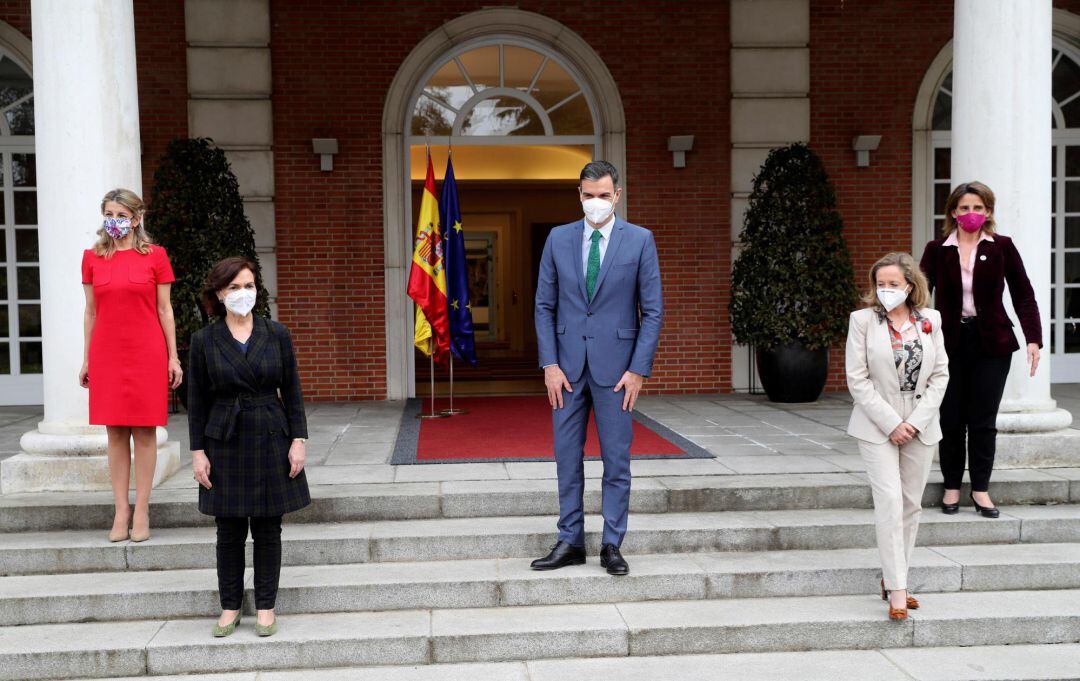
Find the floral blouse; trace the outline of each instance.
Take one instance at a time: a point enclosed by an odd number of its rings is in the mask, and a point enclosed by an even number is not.
[[[917,325],[923,317],[916,310],[900,329],[896,330],[890,321],[886,320],[889,327],[894,359],[902,392],[913,392],[916,388],[923,358],[923,349],[920,337],[917,330]]]

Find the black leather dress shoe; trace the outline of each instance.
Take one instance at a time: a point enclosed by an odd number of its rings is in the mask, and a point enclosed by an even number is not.
[[[628,564],[621,554],[618,548],[613,545],[605,544],[601,548],[600,561],[601,567],[605,567],[608,574],[621,576],[629,574],[629,568]]]
[[[543,558],[535,560],[531,563],[531,568],[535,570],[555,570],[570,565],[581,565],[586,563],[585,547],[575,547],[563,541],[558,541],[552,548],[551,552]]]

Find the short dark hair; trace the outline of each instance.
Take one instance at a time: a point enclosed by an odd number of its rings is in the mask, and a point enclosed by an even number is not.
[[[207,276],[201,294],[202,306],[208,315],[223,318],[227,315],[224,304],[217,298],[217,292],[227,287],[236,277],[240,272],[246,269],[252,272],[255,280],[256,290],[261,292],[261,279],[258,267],[254,261],[242,256],[232,256],[224,259],[215,264]]]
[[[610,176],[613,184],[616,188],[619,186],[619,174],[617,168],[612,164],[603,160],[596,160],[585,165],[580,174],[579,180],[587,180],[597,181],[606,176]]]

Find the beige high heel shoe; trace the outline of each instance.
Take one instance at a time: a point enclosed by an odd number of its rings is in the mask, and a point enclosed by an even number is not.
[[[108,538],[111,543],[115,543],[128,540],[130,536],[129,527],[130,529],[131,516],[129,515],[128,521],[124,524],[124,528],[121,532],[115,529],[115,521],[113,529],[110,530]]]
[[[147,527],[145,532],[136,532],[133,528],[130,534],[130,540],[133,542],[142,542],[147,541],[150,537],[149,519],[148,517]],[[131,517],[134,518],[134,512]]]

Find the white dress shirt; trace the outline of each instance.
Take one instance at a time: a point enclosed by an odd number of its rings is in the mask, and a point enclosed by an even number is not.
[[[601,238],[599,242],[600,262],[602,264],[610,238],[616,219],[615,214],[613,213],[599,230],[601,234]],[[582,250],[583,272],[587,277],[589,253],[591,249],[592,239],[592,234],[595,229],[586,220],[584,223]]]

